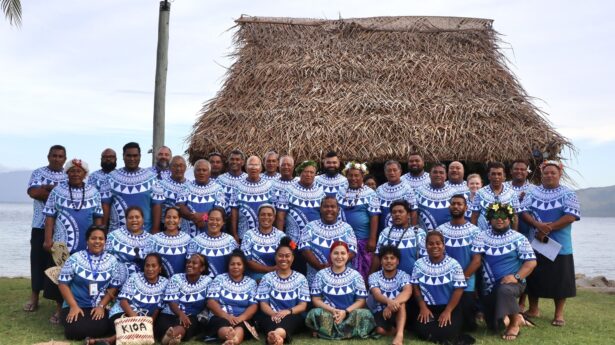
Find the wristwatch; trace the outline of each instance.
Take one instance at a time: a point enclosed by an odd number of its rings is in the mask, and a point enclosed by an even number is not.
[[[522,280],[521,276],[517,273],[513,275],[515,276],[514,277],[519,283],[524,284],[526,283],[526,279],[524,277]]]

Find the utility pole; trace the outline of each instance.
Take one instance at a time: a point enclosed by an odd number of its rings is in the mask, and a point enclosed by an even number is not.
[[[166,86],[168,63],[169,24],[170,10],[171,4],[166,0],[162,0],[160,3],[158,33],[157,58],[156,65],[153,124],[153,146],[152,163],[156,164],[156,153],[160,147],[164,145],[165,131],[165,108]]]

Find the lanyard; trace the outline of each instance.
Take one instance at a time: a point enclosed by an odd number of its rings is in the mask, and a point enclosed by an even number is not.
[[[94,269],[89,251],[86,251],[86,253],[89,265],[92,272],[92,274],[94,278],[95,281],[96,279],[96,275],[100,266],[100,264],[102,260],[102,255],[101,255],[99,260],[98,261],[95,269]]]

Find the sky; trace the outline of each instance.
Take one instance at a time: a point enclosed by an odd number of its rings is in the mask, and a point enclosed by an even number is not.
[[[389,1],[337,0],[289,1],[176,0],[171,5],[166,107],[166,144],[178,155],[188,149],[186,141],[203,103],[215,96],[223,82],[227,68],[233,63],[229,56],[233,49],[234,20],[243,15],[323,18],[327,19],[378,16],[452,16],[489,18],[494,20],[493,28],[502,35],[502,50],[509,59],[509,66],[538,107],[548,114],[547,118],[557,130],[572,141],[577,151],[564,163],[578,188],[615,185],[615,178],[609,172],[615,170],[615,67],[610,58],[615,54],[615,22],[610,18],[615,9],[615,3],[604,1],[458,1]],[[80,157],[97,169],[101,150],[109,146],[119,152],[127,141],[138,141],[143,149],[142,165],[148,165],[152,157],[144,153],[152,146],[153,102],[159,0],[102,1],[67,0],[61,1],[23,0],[23,27],[14,28],[0,18],[0,171],[32,169],[45,165],[48,147],[58,143],[66,146],[69,158]]]

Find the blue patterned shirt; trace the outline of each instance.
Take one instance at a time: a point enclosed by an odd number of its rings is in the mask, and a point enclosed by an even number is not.
[[[256,182],[252,182],[247,179],[240,180],[233,190],[230,202],[231,209],[238,209],[238,220],[237,231],[240,238],[250,229],[258,228],[258,210],[259,206],[266,203],[271,204],[274,202],[274,193],[271,181],[262,178]]]
[[[163,232],[161,232],[151,236],[151,240],[149,241],[150,247],[146,249],[146,253],[158,253],[161,257],[163,266],[166,270],[168,277],[178,273],[184,273],[186,264],[189,244],[192,240],[191,236],[184,232],[180,232],[176,235],[172,236],[168,235]]]
[[[71,255],[62,267],[58,280],[59,284],[67,285],[70,289],[79,307],[84,308],[92,308],[99,304],[109,287],[119,288],[123,285],[128,276],[125,266],[117,261],[113,255],[104,252],[100,255],[91,254],[86,250],[82,250]],[[95,288],[92,295],[90,294],[92,285]],[[67,308],[68,304],[64,301],[63,308]]]
[[[374,302],[369,306],[373,313],[376,313],[384,310],[387,305],[375,301],[372,290],[379,289],[384,296],[389,299],[395,299],[402,291],[405,286],[411,285],[410,275],[404,271],[398,269],[396,275],[392,278],[386,278],[382,270],[373,273],[369,275],[368,282],[370,293],[370,299]]]
[[[364,240],[369,238],[370,234],[370,218],[380,214],[380,202],[375,191],[364,184],[361,188],[355,189],[348,187],[343,187],[339,189],[336,198],[340,207],[341,218],[351,226],[358,240]]]
[[[281,194],[285,193],[287,187],[291,184],[297,181],[299,181],[299,177],[296,177],[290,180],[283,180],[279,178],[272,180],[274,199],[274,205],[277,205],[279,198]]]
[[[424,229],[431,230],[435,229],[440,225],[450,221],[451,217],[449,209],[451,197],[454,195],[454,190],[446,184],[440,188],[434,188],[431,184],[427,184],[420,187],[416,190],[419,213],[420,224]]]
[[[320,219],[320,205],[322,200],[326,195],[322,187],[315,183],[311,186],[307,188],[302,186],[297,180],[287,187],[285,192],[280,195],[278,201],[278,206],[280,210],[286,212],[285,225],[285,232],[294,242],[299,242],[302,229],[310,222],[314,220]]]
[[[181,195],[185,195],[187,191],[187,187],[190,182],[187,179],[182,182],[178,182],[174,180],[170,177],[168,177],[159,181],[161,189],[162,188],[164,200],[162,204],[161,221],[163,224],[166,210],[170,207],[176,207],[176,206]],[[190,223],[187,219],[181,218],[180,223],[180,230],[189,233]]]
[[[85,185],[84,188],[71,188],[69,191],[69,183],[63,182],[52,190],[48,198],[43,211],[44,215],[55,219],[55,223],[53,237],[54,242],[65,242],[70,254],[86,249],[86,241],[85,234],[87,230],[93,223],[95,218],[102,218],[103,214],[100,195],[96,189],[89,185]]]
[[[109,316],[113,316],[124,312],[120,304],[120,300],[127,300],[132,310],[138,313],[143,312],[148,316],[152,316],[155,311],[163,308],[164,304],[163,299],[168,281],[165,277],[159,276],[158,281],[152,284],[146,278],[143,273],[132,273],[122,287],[115,303],[109,312]]]
[[[505,204],[509,204],[514,208],[515,213],[519,213],[521,210],[519,201],[517,195],[518,194],[504,183],[501,193],[496,196],[490,184],[478,190],[475,195],[471,208],[472,211],[480,213],[478,220],[477,225],[481,230],[485,231],[490,229],[490,225],[486,218],[487,209],[489,205],[495,202],[500,202]]]
[[[420,187],[424,185],[428,185],[431,182],[429,174],[427,172],[423,171],[420,175],[416,177],[411,175],[410,173],[407,173],[401,176],[402,180],[404,180],[415,190]]]
[[[302,302],[310,303],[310,297],[310,293],[306,277],[300,273],[293,271],[290,276],[286,278],[281,278],[275,270],[264,275],[258,286],[256,300],[260,302],[267,302],[273,311],[277,312],[292,308]]]
[[[276,265],[275,260],[275,252],[281,240],[285,235],[283,232],[274,227],[271,232],[265,234],[257,229],[250,229],[244,234],[241,245],[241,249],[244,253],[247,259],[254,261],[262,265],[269,266],[271,267]],[[264,273],[250,272],[250,276],[254,279],[260,279]]]
[[[323,222],[319,219],[306,224],[308,225],[302,230],[298,247],[300,251],[310,250],[319,262],[323,264],[329,262],[330,248],[333,243],[338,240],[345,242],[348,246],[350,251],[356,255],[357,251],[357,240],[353,230],[348,223],[339,220],[335,223],[330,225]],[[307,280],[311,284],[318,270],[307,264]]]
[[[224,195],[227,202],[226,208],[227,214],[230,214],[230,204],[227,203],[231,200],[231,198],[234,189],[241,180],[245,180],[248,176],[247,173],[243,172],[238,176],[231,175],[229,172],[219,175],[214,181],[219,184],[223,189]]]
[[[437,230],[443,234],[445,244],[446,254],[457,260],[464,270],[468,267],[471,262],[473,254],[471,249],[475,238],[480,233],[480,229],[476,226],[469,222],[462,225],[453,225],[449,222],[439,226]],[[465,291],[469,291],[470,292],[475,290],[475,274],[473,274],[467,282],[467,287]]]
[[[419,286],[423,299],[427,305],[447,305],[455,289],[459,288],[464,289],[467,287],[463,270],[459,263],[448,255],[443,260],[438,263],[433,263],[427,256],[416,261],[411,279],[411,284]]]
[[[176,202],[178,205],[183,204],[192,212],[205,213],[209,212],[212,208],[217,207],[227,208],[227,203],[225,198],[224,189],[217,182],[210,180],[205,186],[195,181],[191,181],[187,184],[186,189],[183,194],[179,195]],[[188,229],[184,228],[184,222],[182,222],[182,231],[187,232],[190,236],[194,237],[201,233],[206,231],[206,226],[203,228],[198,228],[192,221],[188,221]]]
[[[102,187],[106,182],[110,172],[108,173],[107,174],[104,170],[100,169],[90,174],[87,179],[87,184],[94,186],[100,193]]]
[[[152,235],[144,231],[140,234],[136,235],[132,233],[124,227],[123,227],[110,232],[106,240],[105,250],[116,257],[118,261],[125,264],[128,270],[129,274],[142,271],[142,261],[145,257],[148,249],[152,247],[150,242]]]
[[[131,206],[138,206],[143,210],[144,228],[148,233],[152,226],[152,205],[157,204],[161,204],[164,200],[163,191],[154,173],[149,169],[144,169],[140,168],[135,171],[128,171],[123,168],[117,169],[110,173],[106,182],[101,189],[102,202],[106,204],[110,204],[110,224],[109,229],[114,230],[126,225],[126,209]]]
[[[68,178],[66,174],[63,170],[59,171],[54,171],[46,167],[41,167],[32,172],[28,185],[28,191],[32,188],[38,188],[47,185],[54,185],[56,186],[62,182],[67,182]],[[33,211],[32,228],[39,229],[44,229],[45,215],[42,213],[45,206],[45,202],[33,199]]]
[[[323,188],[324,193],[328,196],[336,196],[340,188],[344,188],[348,187],[348,182],[346,177],[338,173],[335,177],[330,177],[325,174],[318,175],[315,179],[315,183],[319,185]]]
[[[180,309],[187,315],[196,315],[205,309],[207,301],[207,293],[213,280],[208,276],[202,274],[195,283],[190,283],[187,279],[185,273],[179,273],[172,276],[167,285],[163,299],[166,303],[162,311],[162,313],[170,315],[175,315],[168,304],[172,302],[177,303]]]
[[[242,280],[238,282],[234,281],[227,273],[218,276],[214,279],[207,293],[207,298],[216,300],[227,314],[235,316],[239,316],[245,312],[248,307],[257,303],[255,298],[257,290],[257,284],[253,279],[245,275]]]
[[[466,181],[462,181],[461,183],[453,183],[449,180],[448,180],[444,183],[447,185],[452,189],[453,193],[452,195],[456,195],[460,194],[466,196],[466,200],[467,199],[467,195],[469,195],[470,191]]]
[[[395,246],[400,250],[401,256],[398,268],[409,274],[411,274],[417,259],[422,256],[426,255],[425,248],[426,231],[419,227],[413,226],[405,228],[395,226],[384,228],[384,230],[380,233],[377,243],[375,254],[380,254],[380,248],[385,245],[391,245]]]
[[[535,260],[535,254],[527,238],[519,232],[509,229],[502,233],[497,233],[492,230],[485,231],[481,231],[475,239],[472,246],[472,253],[483,255],[484,288],[484,294],[490,293],[494,287],[498,285],[504,276],[516,274],[525,261]]]
[[[316,275],[310,287],[310,296],[322,298],[323,302],[332,307],[343,310],[347,308],[359,299],[366,299],[368,294],[366,289],[364,280],[358,271],[348,267],[341,273],[334,273],[330,267],[319,271]]]
[[[201,254],[206,257],[209,265],[209,276],[213,278],[228,271],[228,263],[230,255],[234,249],[239,247],[237,243],[233,237],[226,233],[221,233],[216,237],[212,237],[206,232],[205,232],[198,235],[192,239],[188,246],[188,257],[196,253]]]
[[[378,187],[376,191],[380,204],[381,214],[379,220],[379,231],[381,231],[387,227],[392,226],[392,223],[390,206],[393,201],[400,200],[404,200],[408,202],[412,210],[417,210],[418,208],[415,191],[405,180],[401,180],[398,184],[392,185],[388,182]]]
[[[525,195],[529,194],[532,189],[536,187],[536,186],[526,181],[522,186],[518,187],[512,184],[512,181],[508,181],[504,183],[517,193],[517,196],[522,208],[523,206],[523,202]],[[525,222],[522,217],[518,217],[518,231],[523,234],[530,239],[530,225]]]
[[[524,199],[523,206],[523,212],[529,212],[538,222],[554,222],[566,215],[572,215],[576,221],[580,220],[581,214],[580,205],[575,192],[567,187],[562,186],[552,189],[545,188],[544,186],[537,186],[529,190]],[[549,237],[562,245],[559,254],[564,255],[573,253],[571,234],[572,224],[568,224],[567,226],[559,230],[550,233]]]
[[[271,180],[272,181],[280,178],[281,176],[282,175],[278,172],[274,172],[276,173],[272,176],[271,176],[266,173],[261,173],[260,176],[263,179],[267,180]]]

